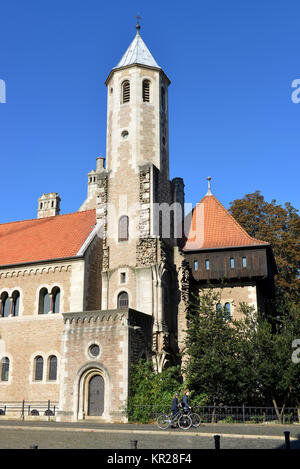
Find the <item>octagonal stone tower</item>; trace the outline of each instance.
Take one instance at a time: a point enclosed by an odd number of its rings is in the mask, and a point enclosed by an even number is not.
[[[154,349],[161,352],[166,346],[172,325],[176,320],[171,318],[171,296],[173,269],[172,250],[173,244],[170,213],[159,215],[160,207],[164,204],[167,213],[173,202],[175,192],[169,176],[168,88],[170,81],[160,66],[156,62],[140,35],[138,24],[135,37],[116,67],[112,69],[106,81],[107,91],[107,133],[106,168],[98,177],[97,219],[103,226],[103,248],[104,252],[102,278],[102,309],[129,307],[153,316],[154,324]],[[161,226],[166,219],[165,234],[163,237]]]

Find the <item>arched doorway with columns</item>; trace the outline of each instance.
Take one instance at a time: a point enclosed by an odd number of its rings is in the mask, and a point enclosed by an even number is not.
[[[93,419],[110,420],[109,416],[110,404],[110,391],[109,393],[110,382],[108,374],[106,370],[98,365],[89,364],[79,371],[78,396],[78,420],[85,419]]]

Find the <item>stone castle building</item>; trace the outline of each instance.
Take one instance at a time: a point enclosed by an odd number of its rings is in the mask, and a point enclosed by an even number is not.
[[[91,418],[113,421],[125,420],[124,409],[127,400],[130,365],[141,357],[152,358],[158,372],[174,361],[177,353],[183,349],[185,321],[191,293],[197,292],[209,279],[214,287],[219,288],[221,278],[226,277],[229,282],[220,290],[222,303],[232,315],[238,315],[238,302],[243,301],[263,309],[265,298],[272,294],[272,279],[275,268],[270,245],[252,238],[247,234],[209,190],[190,214],[184,215],[184,184],[181,178],[169,179],[168,87],[171,81],[154,59],[141,37],[138,25],[136,36],[116,67],[112,69],[107,79],[107,135],[106,158],[97,157],[97,167],[88,174],[88,196],[77,212],[60,215],[60,198],[57,193],[43,194],[38,201],[37,219],[0,224],[0,415],[14,402],[27,401],[33,403],[50,401],[57,404],[56,420],[74,421]]]

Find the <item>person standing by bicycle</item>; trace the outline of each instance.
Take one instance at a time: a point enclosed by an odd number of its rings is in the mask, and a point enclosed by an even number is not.
[[[189,389],[187,389],[186,391],[185,389],[184,395],[181,402],[182,402],[183,410],[186,415],[191,409],[191,407],[189,405]]]
[[[179,405],[178,398],[179,394],[177,393],[176,392],[172,401],[171,412],[172,410],[172,420],[175,419],[175,418],[179,411]],[[175,426],[173,423],[172,428],[175,428]]]

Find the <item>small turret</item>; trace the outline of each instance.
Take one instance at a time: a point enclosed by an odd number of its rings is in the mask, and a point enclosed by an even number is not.
[[[58,194],[59,193],[49,193],[47,194],[43,194],[38,200],[38,205],[37,218],[43,218],[55,216],[59,215],[60,211],[60,202],[61,200]]]
[[[98,184],[97,183],[97,175],[100,173],[105,170],[105,157],[100,156],[96,158],[97,161],[96,170],[93,169],[92,171],[88,173],[88,191],[87,198],[84,203],[83,203],[79,209],[79,211],[83,211],[96,208],[96,201]]]

